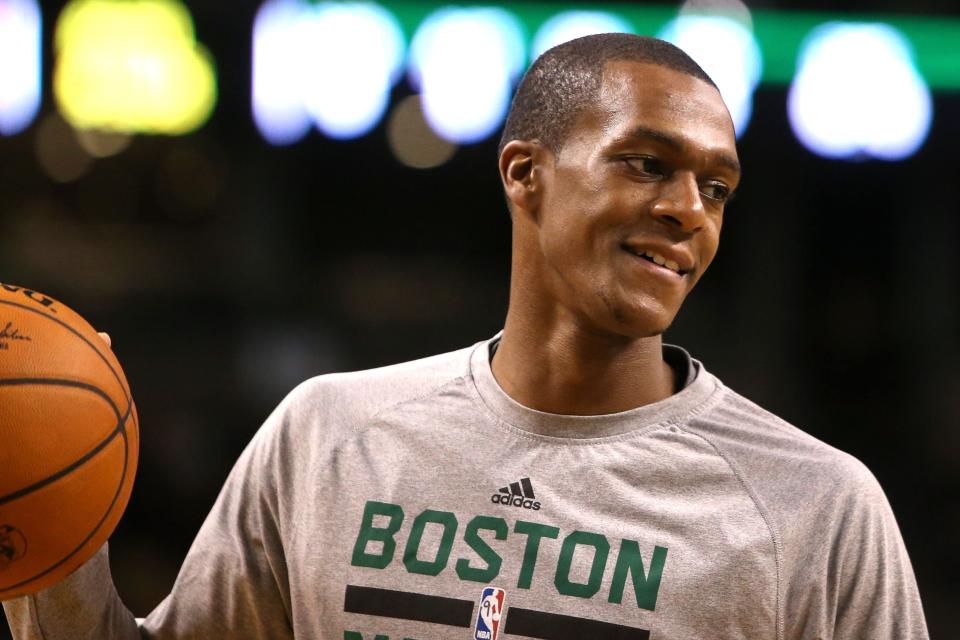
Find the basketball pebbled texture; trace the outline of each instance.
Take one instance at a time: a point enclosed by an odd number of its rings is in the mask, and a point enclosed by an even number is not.
[[[137,465],[139,433],[136,410],[123,371],[111,350],[84,319],[55,299],[22,287],[0,283],[0,600],[31,594],[57,583],[94,555],[114,530],[129,500]]]

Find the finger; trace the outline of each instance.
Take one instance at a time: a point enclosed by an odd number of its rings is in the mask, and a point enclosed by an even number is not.
[[[104,332],[98,332],[98,334],[103,340],[107,345],[108,347],[112,347],[112,342],[109,334]]]

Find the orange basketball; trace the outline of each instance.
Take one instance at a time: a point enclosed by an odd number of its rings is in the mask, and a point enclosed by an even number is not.
[[[95,554],[115,528],[127,504],[136,471],[139,441],[137,416],[125,376],[110,349],[83,318],[56,300],[22,287],[0,284],[0,601],[32,593],[57,583]]]

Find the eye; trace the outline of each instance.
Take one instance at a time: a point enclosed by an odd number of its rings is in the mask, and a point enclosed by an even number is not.
[[[728,186],[721,182],[708,182],[700,187],[700,193],[705,197],[711,200],[719,203],[723,203],[727,202],[731,199],[733,194]]]
[[[662,165],[656,158],[649,156],[631,156],[623,158],[623,160],[630,170],[638,174],[658,176],[664,175],[664,171]]]

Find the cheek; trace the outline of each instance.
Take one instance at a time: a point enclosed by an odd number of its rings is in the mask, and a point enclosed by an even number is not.
[[[700,253],[700,261],[702,265],[698,279],[699,279],[710,265],[716,256],[719,248],[720,224],[718,221],[714,226],[704,230],[704,234],[701,238]]]

